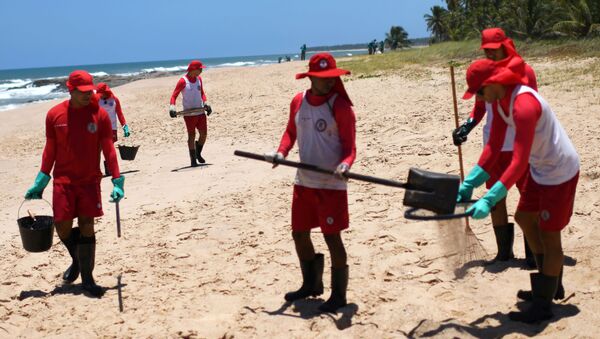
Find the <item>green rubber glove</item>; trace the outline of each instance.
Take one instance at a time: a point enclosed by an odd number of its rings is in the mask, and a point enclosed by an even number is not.
[[[123,127],[124,135],[124,137],[128,137],[130,136],[130,132],[129,128],[127,124],[126,123]]]
[[[470,200],[472,196],[474,188],[478,187],[487,181],[490,177],[488,173],[482,168],[477,164],[470,172],[465,179],[461,184],[458,193],[457,202],[461,202]]]
[[[111,180],[114,186],[110,196],[111,198],[110,202],[119,202],[124,196],[124,184],[125,178],[122,176],[119,177]]]
[[[37,176],[33,185],[28,190],[25,195],[25,199],[41,199],[44,190],[48,184],[51,178],[50,176],[40,171]]]
[[[482,219],[488,216],[493,206],[499,201],[506,197],[507,193],[507,189],[502,182],[498,181],[493,186],[486,194],[483,198],[480,199],[474,204],[465,212],[472,213],[472,217],[475,219]]]

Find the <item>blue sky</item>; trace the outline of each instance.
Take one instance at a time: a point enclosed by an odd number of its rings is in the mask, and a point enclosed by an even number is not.
[[[0,69],[179,59],[270,54],[296,52],[303,42],[309,46],[367,42],[373,39],[382,39],[392,25],[402,25],[412,38],[429,36],[423,16],[433,5],[444,5],[442,0],[314,0],[306,1],[284,0],[214,0],[210,1],[174,0],[107,0],[95,1],[51,0],[0,0]]]

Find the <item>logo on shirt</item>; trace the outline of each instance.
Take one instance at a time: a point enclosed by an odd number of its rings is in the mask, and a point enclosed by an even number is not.
[[[547,221],[549,220],[551,216],[549,211],[547,210],[542,210],[540,214],[541,219],[545,221]]]
[[[91,123],[88,123],[87,128],[88,132],[92,133],[96,133],[97,131],[97,124],[93,122],[89,122]]]
[[[324,119],[320,119],[316,121],[315,126],[316,130],[320,132],[324,132],[327,127],[327,124],[325,120]]]
[[[326,221],[328,225],[332,225],[334,221],[333,217],[327,217]]]

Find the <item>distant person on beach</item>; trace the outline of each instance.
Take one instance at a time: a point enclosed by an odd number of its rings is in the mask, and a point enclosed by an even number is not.
[[[98,97],[99,106],[103,108],[108,114],[111,121],[112,131],[113,143],[118,140],[117,129],[117,119],[123,128],[124,136],[126,138],[130,136],[130,131],[123,114],[120,102],[106,83],[100,82],[97,86],[96,92]],[[104,160],[105,175],[110,175],[108,164],[106,160]]]
[[[101,150],[108,162],[114,187],[110,196],[112,202],[117,202],[124,197],[124,178],[120,173],[113,140],[111,121],[106,111],[99,106],[93,92],[95,88],[92,76],[85,71],[80,70],[70,73],[67,83],[71,98],[55,106],[48,111],[46,118],[46,144],[43,152],[41,168],[32,187],[26,192],[25,199],[41,199],[44,190],[50,180],[50,173],[54,166],[53,201],[54,224],[60,239],[67,249],[72,259],[72,264],[63,274],[64,282],[73,283],[81,273],[83,288],[93,296],[98,297],[104,295],[104,289],[96,284],[92,275],[95,265],[96,240],[94,230],[94,218],[103,215],[100,183],[102,176],[99,166]],[[73,218],[78,218],[78,227],[73,228]]]
[[[201,164],[205,163],[205,159],[202,156],[202,151],[206,141],[207,135],[207,115],[212,114],[212,109],[207,103],[207,99],[204,90],[203,82],[200,75],[205,67],[199,60],[192,60],[188,66],[186,75],[180,78],[171,96],[169,113],[171,117],[176,117],[176,100],[179,94],[182,93],[183,99],[183,109],[188,110],[205,107],[204,111],[190,114],[184,117],[188,138],[187,142],[188,146],[191,167],[198,167],[197,161]],[[195,142],[195,131],[198,130],[198,140]]]
[[[281,63],[282,59],[282,57],[279,57],[278,59],[278,63]]]
[[[373,46],[372,42],[369,42],[368,45],[368,54],[371,55],[375,52],[373,50]]]
[[[336,67],[336,60],[329,53],[318,53],[310,58],[308,72],[297,74],[296,79],[309,77],[311,84],[310,89],[297,94],[291,102],[289,120],[277,151],[265,154],[265,159],[275,162],[273,167],[277,166],[275,159],[285,159],[297,139],[301,162],[312,164],[325,168],[335,170],[336,176],[317,173],[300,169],[297,172],[293,191],[292,210],[292,235],[300,262],[303,282],[299,290],[285,294],[285,300],[292,301],[323,294],[322,276],[324,265],[324,255],[315,252],[311,239],[311,228],[320,227],[331,255],[331,297],[318,307],[320,311],[333,312],[346,305],[346,293],[348,282],[348,269],[346,252],[341,236],[341,231],[349,227],[349,219],[345,173],[350,169],[356,156],[355,137],[355,117],[350,100],[340,77],[351,72]]]
[[[384,51],[384,47],[385,43],[383,40],[379,42],[379,50],[383,55]]]
[[[507,261],[513,259],[514,223],[509,223],[505,198],[497,203],[491,214],[491,218],[498,250],[497,256],[487,264],[490,264],[500,261]],[[490,28],[482,31],[482,40],[480,48],[484,50],[486,57],[503,65],[507,65],[513,57],[520,57],[516,50],[512,40],[506,37],[504,31],[499,28]],[[483,118],[487,111],[487,120],[483,128],[483,140],[484,146],[488,143],[494,115],[492,114],[493,104],[487,103],[477,95],[474,107],[467,121],[458,128],[454,130],[452,135],[454,144],[458,146],[467,140],[467,136],[470,132]],[[513,155],[514,133],[514,128],[509,126],[500,157],[489,173],[490,177],[485,184],[488,189],[496,183],[509,166]],[[537,85],[536,76],[533,70],[529,65],[525,64],[525,70],[528,81],[528,86],[537,91]],[[532,268],[536,267],[535,260],[524,236],[524,245],[527,265]],[[520,193],[527,179],[527,172],[524,172],[524,176],[515,183]]]
[[[306,55],[306,51],[307,47],[306,44],[303,44],[301,47],[301,60],[305,60]]]
[[[518,56],[512,58],[508,64],[486,59],[476,60],[467,70],[468,89],[463,98],[468,99],[476,94],[487,103],[492,105],[494,118],[489,138],[477,164],[460,186],[458,201],[469,201],[474,188],[488,180],[496,162],[500,161],[503,146],[508,138],[514,139],[514,148],[509,164],[486,194],[467,210],[476,219],[485,218],[499,201],[505,199],[509,188],[525,176],[525,181],[514,218],[519,224],[535,257],[539,272],[530,274],[531,291],[518,291],[517,297],[532,303],[523,311],[508,313],[511,320],[529,323],[535,323],[553,318],[552,299],[563,299],[565,294],[562,282],[564,256],[561,241],[561,232],[568,224],[572,215],[580,167],[579,157],[574,146],[549,105],[535,90],[527,85],[530,81],[524,61]],[[514,137],[506,134],[510,125],[514,130]]]

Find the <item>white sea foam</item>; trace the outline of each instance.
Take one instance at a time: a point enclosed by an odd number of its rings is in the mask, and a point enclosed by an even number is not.
[[[245,62],[239,61],[241,62],[224,63],[218,65],[214,67],[236,67],[251,66],[256,65],[256,62]]]
[[[0,83],[0,91],[5,91],[10,89],[11,88],[22,87],[32,82],[28,78],[27,80],[19,79],[13,79],[11,80],[7,80],[2,83]]]
[[[143,69],[142,70],[143,73],[162,72],[173,72],[185,70],[187,69],[187,66],[176,66],[172,67],[159,67]]]
[[[91,73],[89,74],[93,76],[94,77],[104,77],[109,75],[108,73],[100,71],[101,72],[97,72]]]
[[[29,87],[16,89],[0,92],[0,99],[6,100],[13,99],[18,99],[31,98],[43,96],[50,94],[54,89],[58,87],[56,83],[38,87]]]

